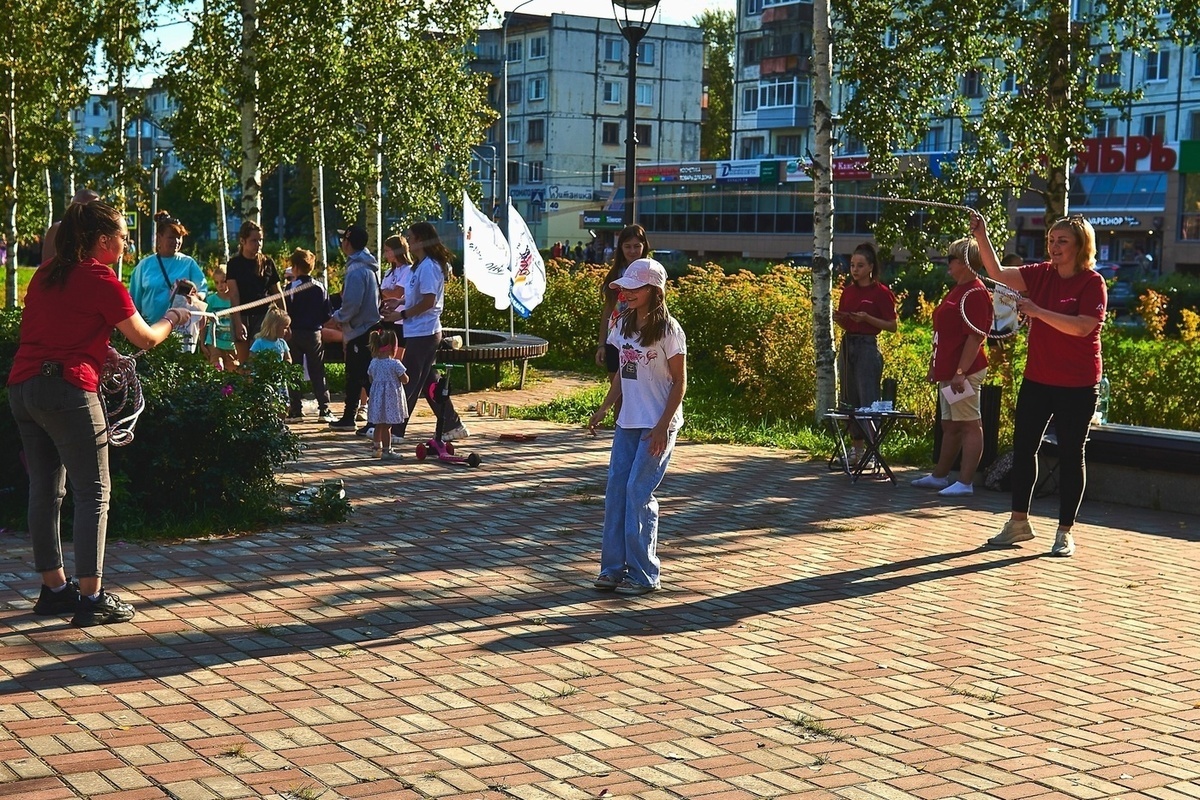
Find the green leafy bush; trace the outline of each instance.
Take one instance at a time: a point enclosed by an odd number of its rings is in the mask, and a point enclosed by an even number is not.
[[[182,353],[169,342],[137,357],[137,371],[146,403],[130,445],[109,450],[114,489],[110,513],[110,533],[115,536],[159,535],[165,529],[177,533],[248,529],[282,519],[281,494],[275,476],[276,470],[299,455],[299,439],[281,423],[286,403],[280,391],[299,379],[299,368],[265,355],[256,358],[248,374],[216,372],[200,355]],[[25,511],[28,483],[18,458],[21,447],[13,418],[6,409],[0,416],[0,490],[7,490],[2,514],[6,523],[21,524]],[[19,311],[8,310],[0,320],[0,374],[7,375],[14,355]],[[132,348],[117,333],[113,345],[129,354]]]

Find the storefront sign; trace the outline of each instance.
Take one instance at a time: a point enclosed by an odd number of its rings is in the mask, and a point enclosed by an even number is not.
[[[760,162],[756,160],[749,161],[723,161],[717,162],[717,183],[757,183],[760,179]]]
[[[546,191],[546,196],[551,199],[562,200],[579,200],[590,201],[594,199],[594,191],[590,188],[585,188],[555,185],[550,185]]]
[[[623,214],[609,211],[585,211],[580,213],[580,229],[589,229],[618,230],[624,227]]]
[[[1129,215],[1103,215],[1089,216],[1085,215],[1087,220],[1092,224],[1094,228],[1135,227],[1141,227],[1141,221],[1138,217]]]
[[[779,161],[761,161],[760,166],[759,183],[765,185],[774,185],[779,183]]]
[[[833,162],[833,180],[863,180],[872,178],[872,174],[867,166],[868,160],[866,156],[836,157]]]
[[[1106,137],[1086,139],[1078,155],[1075,169],[1075,173],[1157,172],[1174,171],[1178,158],[1177,151],[1164,143],[1162,137],[1130,136],[1126,137]]]
[[[812,166],[811,160],[807,159],[790,159],[785,162],[784,173],[784,178],[785,182],[811,181],[810,171]]]
[[[678,179],[682,182],[712,182],[715,178],[715,165],[712,163],[686,163],[680,165],[678,169]]]
[[[653,166],[638,166],[636,172],[638,184],[646,183],[673,182],[679,180],[679,165],[655,165]]]

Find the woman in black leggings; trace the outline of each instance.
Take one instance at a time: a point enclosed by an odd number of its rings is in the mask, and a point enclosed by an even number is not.
[[[1072,531],[1086,483],[1084,453],[1090,421],[1094,413],[1102,370],[1100,331],[1106,312],[1106,283],[1094,269],[1096,255],[1095,234],[1090,222],[1075,214],[1051,224],[1046,236],[1048,261],[1016,268],[1001,268],[982,218],[973,214],[970,229],[977,239],[985,268],[991,278],[1023,294],[1018,309],[1031,320],[1027,362],[1015,413],[1012,514],[1000,533],[986,542],[993,546],[1009,546],[1035,538],[1027,516],[1037,476],[1037,453],[1049,422],[1053,419],[1059,448],[1059,523],[1051,555],[1069,558],[1075,551]]]

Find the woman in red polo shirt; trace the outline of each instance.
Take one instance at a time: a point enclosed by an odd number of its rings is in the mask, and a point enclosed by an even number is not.
[[[98,201],[70,205],[56,234],[56,257],[36,270],[27,291],[19,334],[19,345],[8,380],[9,402],[21,436],[30,482],[28,517],[36,568],[42,575],[42,588],[33,612],[42,616],[73,613],[72,624],[81,627],[127,621],[134,616],[133,606],[100,589],[110,491],[107,424],[99,395],[100,372],[112,352],[108,339],[115,326],[135,346],[146,350],[164,341],[175,327],[190,318],[186,309],[168,309],[164,318],[149,326],[135,309],[131,296],[109,266],[121,257],[129,238],[123,214]],[[73,538],[77,581],[68,581],[64,568],[60,532],[60,508],[69,478],[74,502]]]
[[[981,419],[980,390],[986,374],[987,360],[982,348],[985,337],[977,331],[990,331],[992,323],[992,304],[986,289],[975,270],[982,268],[978,247],[974,240],[964,238],[952,243],[947,250],[948,271],[955,284],[933,312],[933,349],[928,378],[938,384],[939,413],[943,435],[938,462],[931,474],[915,480],[912,485],[919,488],[935,488],[944,497],[972,496],[975,473],[982,455],[984,440]],[[962,454],[958,480],[952,483],[948,476],[960,449]]]
[[[988,545],[1008,546],[1035,538],[1027,515],[1037,477],[1037,453],[1049,422],[1053,417],[1059,452],[1059,523],[1051,555],[1069,558],[1075,552],[1072,530],[1085,487],[1084,451],[1091,418],[1095,411],[1102,369],[1100,331],[1106,313],[1107,289],[1104,280],[1094,269],[1096,255],[1095,234],[1090,222],[1076,214],[1055,222],[1046,233],[1048,262],[1005,269],[1000,265],[981,216],[973,215],[970,222],[989,276],[1024,295],[1017,306],[1030,321],[1027,362],[1015,412],[1012,514],[1000,533],[988,540]]]
[[[881,330],[893,332],[897,330],[896,300],[890,289],[879,281],[880,266],[877,252],[873,245],[863,242],[853,252],[850,263],[850,279],[843,288],[834,319],[844,330],[838,357],[838,368],[841,381],[841,402],[853,408],[867,407],[879,399],[884,361],[876,339]],[[852,445],[852,462],[857,463],[864,451],[864,432],[852,421],[848,427]]]

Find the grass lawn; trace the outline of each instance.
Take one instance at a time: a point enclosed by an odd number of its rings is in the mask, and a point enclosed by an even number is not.
[[[31,278],[35,270],[35,267],[17,267],[17,299],[18,305],[22,303],[25,292]],[[7,269],[0,270],[0,303],[7,295],[8,277]]]

